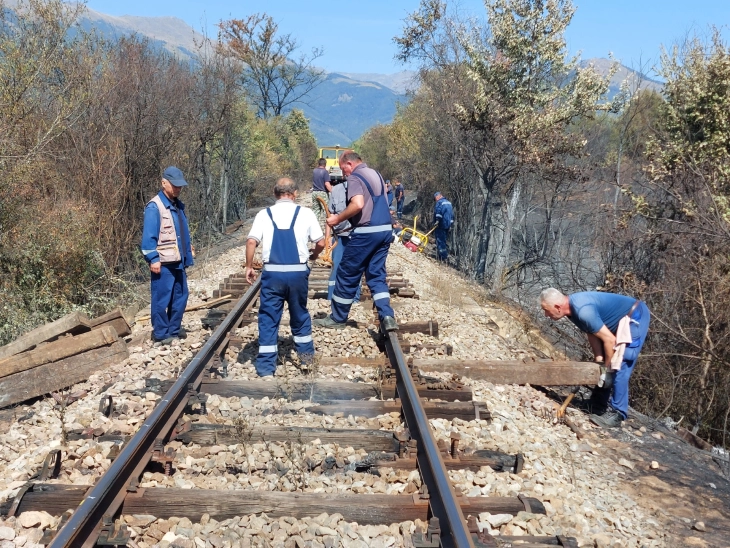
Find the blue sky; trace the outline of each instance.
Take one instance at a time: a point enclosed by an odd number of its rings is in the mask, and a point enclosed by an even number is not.
[[[283,32],[292,33],[304,48],[323,47],[325,53],[318,64],[328,71],[386,73],[396,72],[405,68],[392,58],[397,51],[391,38],[400,34],[404,18],[418,7],[418,0],[372,0],[357,2],[344,1],[315,3],[304,0],[268,0],[264,2],[221,0],[88,0],[87,5],[94,10],[112,15],[177,16],[198,30],[207,27],[209,35],[216,36],[215,24],[222,19],[239,18],[258,12],[265,12],[274,17]],[[640,61],[645,68],[658,61],[661,45],[670,46],[693,31],[705,37],[709,35],[708,26],[713,24],[724,29],[724,35],[728,36],[727,27],[730,23],[730,0],[573,0],[578,9],[566,36],[571,53],[581,51],[583,58],[607,57],[609,52],[626,65],[639,68]],[[480,16],[485,14],[482,0],[459,0],[460,12]]]

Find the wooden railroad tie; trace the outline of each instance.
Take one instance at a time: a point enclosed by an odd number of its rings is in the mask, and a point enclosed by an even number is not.
[[[315,517],[323,513],[342,514],[345,521],[368,525],[420,520],[426,521],[429,513],[428,498],[421,498],[421,494],[405,495],[270,492],[247,490],[231,490],[160,488],[145,488],[126,494],[120,513],[128,515],[152,515],[163,519],[184,516],[197,523],[205,513],[219,521],[243,515],[266,513],[270,518],[291,517],[298,519]],[[61,516],[68,508],[78,508],[88,490],[88,486],[49,484],[34,484],[23,496],[14,512],[18,515],[28,511],[44,511],[54,516]],[[546,514],[545,507],[539,500],[528,497],[456,497],[465,515],[477,515],[484,512],[515,515],[522,511],[528,511],[534,514]],[[0,503],[0,515],[7,515],[13,500]]]

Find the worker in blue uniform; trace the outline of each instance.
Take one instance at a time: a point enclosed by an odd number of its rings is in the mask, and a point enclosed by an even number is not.
[[[350,240],[344,251],[337,273],[332,299],[331,314],[322,319],[315,320],[314,324],[322,327],[338,329],[344,328],[357,288],[364,272],[377,311],[382,330],[391,331],[398,328],[390,302],[390,294],[386,279],[386,259],[393,237],[390,211],[388,207],[386,186],[381,175],[367,166],[356,152],[349,150],[340,155],[339,163],[343,173],[347,178],[347,206],[343,212],[329,215],[326,222],[331,228],[348,219],[353,228]]]
[[[275,375],[278,353],[278,334],[284,303],[288,305],[290,316],[290,325],[296,351],[302,364],[310,365],[313,361],[315,350],[312,337],[311,317],[307,308],[308,279],[310,270],[307,261],[316,259],[324,248],[324,238],[315,213],[310,209],[296,204],[297,186],[290,178],[280,178],[273,189],[277,200],[274,205],[261,211],[256,216],[246,242],[246,280],[252,284],[256,278],[253,262],[256,247],[262,243],[262,260],[263,264],[258,318],[259,348],[255,366],[258,375],[263,377]],[[314,242],[315,246],[310,254],[308,242]]]
[[[647,337],[650,321],[650,311],[643,301],[627,296],[605,292],[581,292],[565,295],[553,287],[542,291],[540,299],[544,315],[555,321],[565,317],[586,334],[596,361],[606,366],[599,384],[603,391],[595,390],[598,394],[594,401],[601,413],[592,414],[589,419],[597,425],[608,428],[617,427],[628,417],[629,401],[629,380],[635,368],[637,359]]]
[[[176,338],[185,338],[185,333],[181,328],[182,320],[188,297],[188,289],[185,269],[194,264],[190,233],[184,205],[179,199],[182,188],[187,185],[181,170],[172,165],[164,170],[161,181],[162,189],[145,207],[141,249],[151,271],[151,321],[153,330],[152,339],[159,344],[169,344]]]
[[[446,261],[448,257],[448,252],[447,239],[454,222],[453,207],[450,201],[445,198],[439,190],[434,195],[435,202],[434,211],[434,215],[435,235],[437,247],[437,259],[440,261]]]
[[[346,220],[334,227],[325,226],[325,242],[328,242],[331,234],[334,235],[335,243],[334,247],[331,252],[332,267],[330,277],[328,283],[328,295],[327,299],[331,301],[333,296],[338,268],[344,252],[344,250],[349,243],[351,235],[351,226],[350,221]],[[338,184],[331,185],[329,208],[328,213],[337,214],[345,210],[347,205],[347,181],[343,181]],[[360,284],[358,285],[353,301],[359,301],[361,292]]]
[[[405,194],[403,184],[398,180],[396,180],[396,184],[394,189],[395,193],[395,198],[397,206],[397,218],[402,220],[403,208],[405,200]]]

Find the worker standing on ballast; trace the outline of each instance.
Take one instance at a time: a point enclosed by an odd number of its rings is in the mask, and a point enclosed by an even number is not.
[[[151,302],[150,306],[151,322],[153,330],[152,337],[156,345],[169,345],[174,339],[187,337],[181,325],[188,298],[186,268],[194,264],[190,233],[184,205],[179,199],[182,188],[187,186],[182,171],[173,165],[164,170],[161,180],[161,189],[157,195],[149,201],[145,209],[141,249],[151,271]]]
[[[454,222],[453,207],[450,201],[445,198],[439,190],[434,195],[435,202],[434,211],[434,217],[435,233],[437,248],[437,259],[440,261],[446,261],[448,257],[448,252],[447,239]]]
[[[255,218],[246,243],[246,279],[252,285],[257,276],[253,268],[253,260],[256,247],[261,242],[263,267],[261,277],[260,301],[258,317],[259,349],[256,361],[256,373],[262,377],[273,376],[276,370],[278,353],[278,333],[284,302],[289,305],[290,323],[296,351],[302,364],[310,365],[313,361],[315,351],[311,331],[311,317],[307,308],[308,279],[310,270],[307,260],[315,261],[324,248],[324,237],[313,210],[296,204],[297,186],[290,178],[280,178],[273,189],[277,200],[274,205],[259,212]],[[310,241],[316,244],[310,254],[308,247]]]
[[[383,331],[390,331],[398,329],[390,303],[390,294],[386,279],[386,259],[392,239],[392,226],[384,179],[378,172],[368,167],[356,152],[347,149],[340,157],[339,165],[347,179],[347,207],[342,213],[330,215],[327,219],[328,226],[335,227],[348,218],[353,228],[350,240],[345,249],[337,272],[331,307],[331,314],[322,319],[315,320],[313,324],[321,327],[339,329],[344,328],[357,288],[364,272]]]

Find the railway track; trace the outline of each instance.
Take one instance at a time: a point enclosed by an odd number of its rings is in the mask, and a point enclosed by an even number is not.
[[[60,470],[61,451],[49,455],[47,466],[12,499],[0,505],[0,515],[18,515],[24,511],[41,510],[64,517],[56,531],[50,529],[43,542],[54,548],[102,545],[137,545],[121,516],[153,516],[164,519],[186,519],[200,524],[263,513],[269,518],[314,519],[324,514],[339,514],[346,522],[385,526],[410,521],[424,525],[403,541],[417,547],[517,546],[577,546],[575,539],[563,537],[494,537],[480,531],[480,513],[544,515],[545,509],[539,500],[527,497],[466,497],[455,491],[450,473],[460,471],[480,472],[485,466],[499,473],[520,473],[523,457],[488,451],[463,451],[455,431],[448,440],[437,439],[428,419],[488,419],[488,410],[457,383],[430,382],[414,373],[407,364],[404,353],[409,349],[397,332],[375,334],[386,358],[377,364],[381,370],[376,384],[318,381],[315,370],[287,382],[225,380],[225,353],[238,327],[256,320],[252,312],[260,286],[259,281],[244,291],[234,276],[221,291],[239,290],[240,298],[224,315],[210,337],[173,382],[148,379],[144,391],[162,394],[154,409],[132,437],[99,431],[71,433],[121,448],[106,471],[91,488],[47,482]],[[398,416],[393,429],[280,426],[239,419],[231,425],[209,424],[194,418],[207,415],[207,405],[214,398],[254,399],[285,398],[290,405],[280,411],[289,414],[292,406],[327,417],[376,417],[389,414]],[[247,489],[191,489],[176,469],[184,467],[205,476],[207,467],[213,484],[220,478],[249,476]],[[223,448],[201,468],[189,454],[183,466],[175,451],[187,446]],[[244,447],[260,443],[272,456],[265,470],[257,470]],[[350,490],[309,489],[329,478],[362,478],[366,480],[350,481]],[[278,491],[258,490],[267,485],[256,472],[273,472]],[[112,396],[103,397],[99,411],[110,416],[116,410]],[[360,494],[361,487],[379,482],[383,494]],[[393,288],[413,297],[407,281],[396,279]],[[324,446],[336,448],[323,457],[312,449]],[[315,269],[313,287],[325,275]],[[425,327],[433,334],[434,322]],[[322,524],[322,531],[333,532]]]

